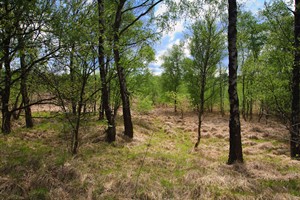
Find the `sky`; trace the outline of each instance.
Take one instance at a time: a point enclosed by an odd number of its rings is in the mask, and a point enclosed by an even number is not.
[[[182,39],[183,41],[184,37],[184,32],[186,32],[185,24],[183,18],[182,20],[178,20],[175,24],[173,30],[168,32],[164,32],[160,40],[154,47],[156,54],[156,61],[151,63],[149,66],[150,69],[154,75],[160,75],[162,72],[162,67],[161,69],[162,61],[161,56],[165,54],[169,48],[170,49],[174,44],[179,44]],[[245,6],[245,10],[251,11],[254,13],[256,13],[264,7],[264,2],[272,2],[272,0],[237,0],[238,3],[243,3]],[[156,16],[163,13],[167,11],[167,7],[163,4],[161,4],[156,7],[155,14]],[[186,56],[189,56],[190,54],[187,43],[185,43],[184,51]],[[222,65],[228,65],[228,63],[227,59],[222,60]],[[290,0],[284,0],[287,2]]]

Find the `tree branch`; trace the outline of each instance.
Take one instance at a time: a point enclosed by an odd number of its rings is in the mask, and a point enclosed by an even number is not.
[[[136,22],[142,17],[145,15],[157,5],[163,1],[164,0],[158,0],[158,1],[149,7],[146,11],[142,13],[134,20],[120,31],[119,34],[120,35],[123,33]]]

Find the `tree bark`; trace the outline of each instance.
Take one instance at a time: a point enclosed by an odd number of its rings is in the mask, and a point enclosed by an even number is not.
[[[72,111],[73,115],[76,115],[76,106],[77,108],[76,102],[76,98],[75,93],[76,95],[75,86],[75,77],[74,60],[74,50],[75,46],[76,45],[72,44],[70,55],[70,67],[69,65],[70,70],[70,74],[71,88],[71,93],[72,91],[71,98],[71,103]]]
[[[242,74],[242,115],[244,120],[247,121],[246,112],[246,102],[245,87],[245,74]],[[245,73],[244,71],[243,73]]]
[[[177,89],[175,89],[174,103],[174,112],[177,113]]]
[[[15,102],[13,106],[13,110],[15,110],[15,111],[12,112],[12,116],[14,120],[18,120],[20,116],[22,110],[20,109],[21,110],[17,110],[17,109],[23,105],[23,103],[22,101],[19,106],[19,100],[19,99],[21,95],[21,92],[19,92],[16,98]]]
[[[220,108],[221,116],[223,117],[225,115],[224,108],[223,93],[223,78],[222,69],[220,65],[219,69],[220,83],[219,88],[220,86]]]
[[[204,111],[204,105],[205,101],[204,96],[205,92],[206,78],[206,72],[202,73],[201,81],[200,94],[200,102],[198,116],[198,136],[197,141],[195,145],[195,148],[197,148],[200,143],[201,137],[201,133],[202,119]]]
[[[111,142],[115,141],[116,137],[116,133],[115,122],[110,105],[109,92],[106,78],[107,76],[107,70],[105,69],[104,44],[104,35],[105,31],[104,28],[105,24],[103,14],[104,16],[104,1],[102,0],[98,0],[98,7],[99,27],[98,50],[98,57],[100,72],[102,89],[101,90],[102,95],[101,98],[101,102],[100,115],[102,112],[102,107],[105,112],[106,117],[108,125],[108,127],[106,131],[106,138],[107,142]]]
[[[32,128],[33,126],[33,121],[31,111],[31,107],[29,106],[30,102],[28,95],[27,82],[28,73],[26,67],[25,57],[24,50],[24,43],[21,38],[19,41],[21,47],[20,52],[21,52],[20,57],[21,76],[20,90],[21,90],[22,97],[22,101],[25,107],[24,109],[25,113],[25,117],[26,127],[28,128]]]
[[[237,31],[236,27],[237,19],[237,7],[236,0],[228,0],[229,5],[228,9],[229,15],[228,40],[229,62],[229,86],[228,93],[229,91],[230,109],[230,119],[229,123],[230,135],[230,142],[229,155],[228,164],[232,164],[236,162],[243,162],[242,146],[241,139],[240,114],[239,116],[239,101],[237,91],[237,49],[236,45],[237,39]]]
[[[5,70],[4,81],[4,88],[2,91],[2,127],[1,127],[3,134],[9,134],[11,131],[11,113],[9,109],[10,90],[11,88],[11,76],[10,61],[9,50],[10,42],[10,38],[6,38],[4,41],[3,47],[4,57],[4,66]]]
[[[103,92],[101,92],[100,104],[99,109],[99,120],[104,120],[104,115],[105,111],[104,113],[103,97],[102,98]],[[101,74],[100,75],[101,77]],[[102,82],[101,83],[102,85]]]
[[[290,152],[291,158],[299,158],[300,156],[300,147],[299,126],[299,114],[300,110],[299,103],[299,83],[300,75],[299,77],[300,65],[300,52],[299,48],[300,46],[299,42],[300,30],[300,0],[295,0],[294,24],[294,45],[295,49],[294,56],[294,63],[292,73],[292,97],[291,118],[290,139]]]
[[[75,128],[73,131],[72,146],[72,153],[73,155],[77,154],[78,150],[79,142],[79,132],[80,122],[82,107],[82,102],[80,102],[78,106],[77,115],[76,121]]]
[[[118,77],[119,81],[121,97],[122,101],[123,112],[124,128],[124,134],[130,138],[133,138],[133,126],[131,117],[131,113],[129,97],[129,93],[127,89],[125,73],[125,68],[121,65],[120,60],[119,42],[120,36],[119,30],[121,25],[122,17],[122,9],[124,5],[126,0],[120,0],[117,10],[114,25],[114,45],[113,50],[114,54],[114,58],[117,70]]]

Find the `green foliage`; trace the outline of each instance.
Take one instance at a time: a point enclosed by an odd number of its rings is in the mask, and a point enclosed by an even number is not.
[[[182,80],[183,70],[183,61],[184,57],[183,48],[183,44],[179,44],[181,45],[175,45],[169,50],[168,50],[167,54],[162,57],[163,61],[163,62],[162,66],[164,70],[161,76],[162,76],[162,80],[163,88],[164,92],[172,92],[177,93]]]
[[[213,14],[213,10],[210,10],[205,14],[204,19],[196,22],[191,26],[191,40],[189,45],[191,53],[193,57],[192,59],[186,58],[184,61],[184,67],[185,71],[184,78],[185,81],[194,106],[198,106],[200,103],[200,93],[202,86],[205,92],[205,97],[204,101],[210,99],[213,103],[212,99],[215,95],[215,86],[217,82],[216,75],[217,64],[220,62],[223,56],[225,38],[223,34],[223,30],[217,27],[217,20]]]
[[[146,114],[150,112],[153,108],[152,101],[150,97],[147,97],[143,98],[139,98],[137,101],[137,111],[141,113]]]

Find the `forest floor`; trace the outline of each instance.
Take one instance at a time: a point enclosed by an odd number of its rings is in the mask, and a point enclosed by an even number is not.
[[[264,120],[260,123],[255,119],[250,122],[241,121],[242,125],[242,140],[245,164],[226,165],[229,146],[228,137],[228,116],[223,117],[216,113],[209,113],[205,114],[203,121],[201,142],[197,150],[193,149],[197,134],[197,115],[193,113],[186,113],[183,119],[168,108],[158,108],[147,114],[133,113],[134,131],[135,135],[132,141],[122,136],[122,120],[119,116],[117,130],[118,134],[117,141],[111,145],[104,142],[104,136],[105,122],[96,121],[97,116],[89,116],[83,124],[80,133],[80,145],[78,155],[73,156],[69,153],[70,145],[70,128],[62,116],[47,112],[34,112],[34,116],[39,116],[35,121],[35,127],[31,129],[24,128],[23,120],[14,121],[13,126],[14,131],[6,136],[0,135],[0,199],[88,199],[181,199],[300,199],[300,162],[289,158],[288,132],[285,126],[275,120],[269,120],[267,125]]]

